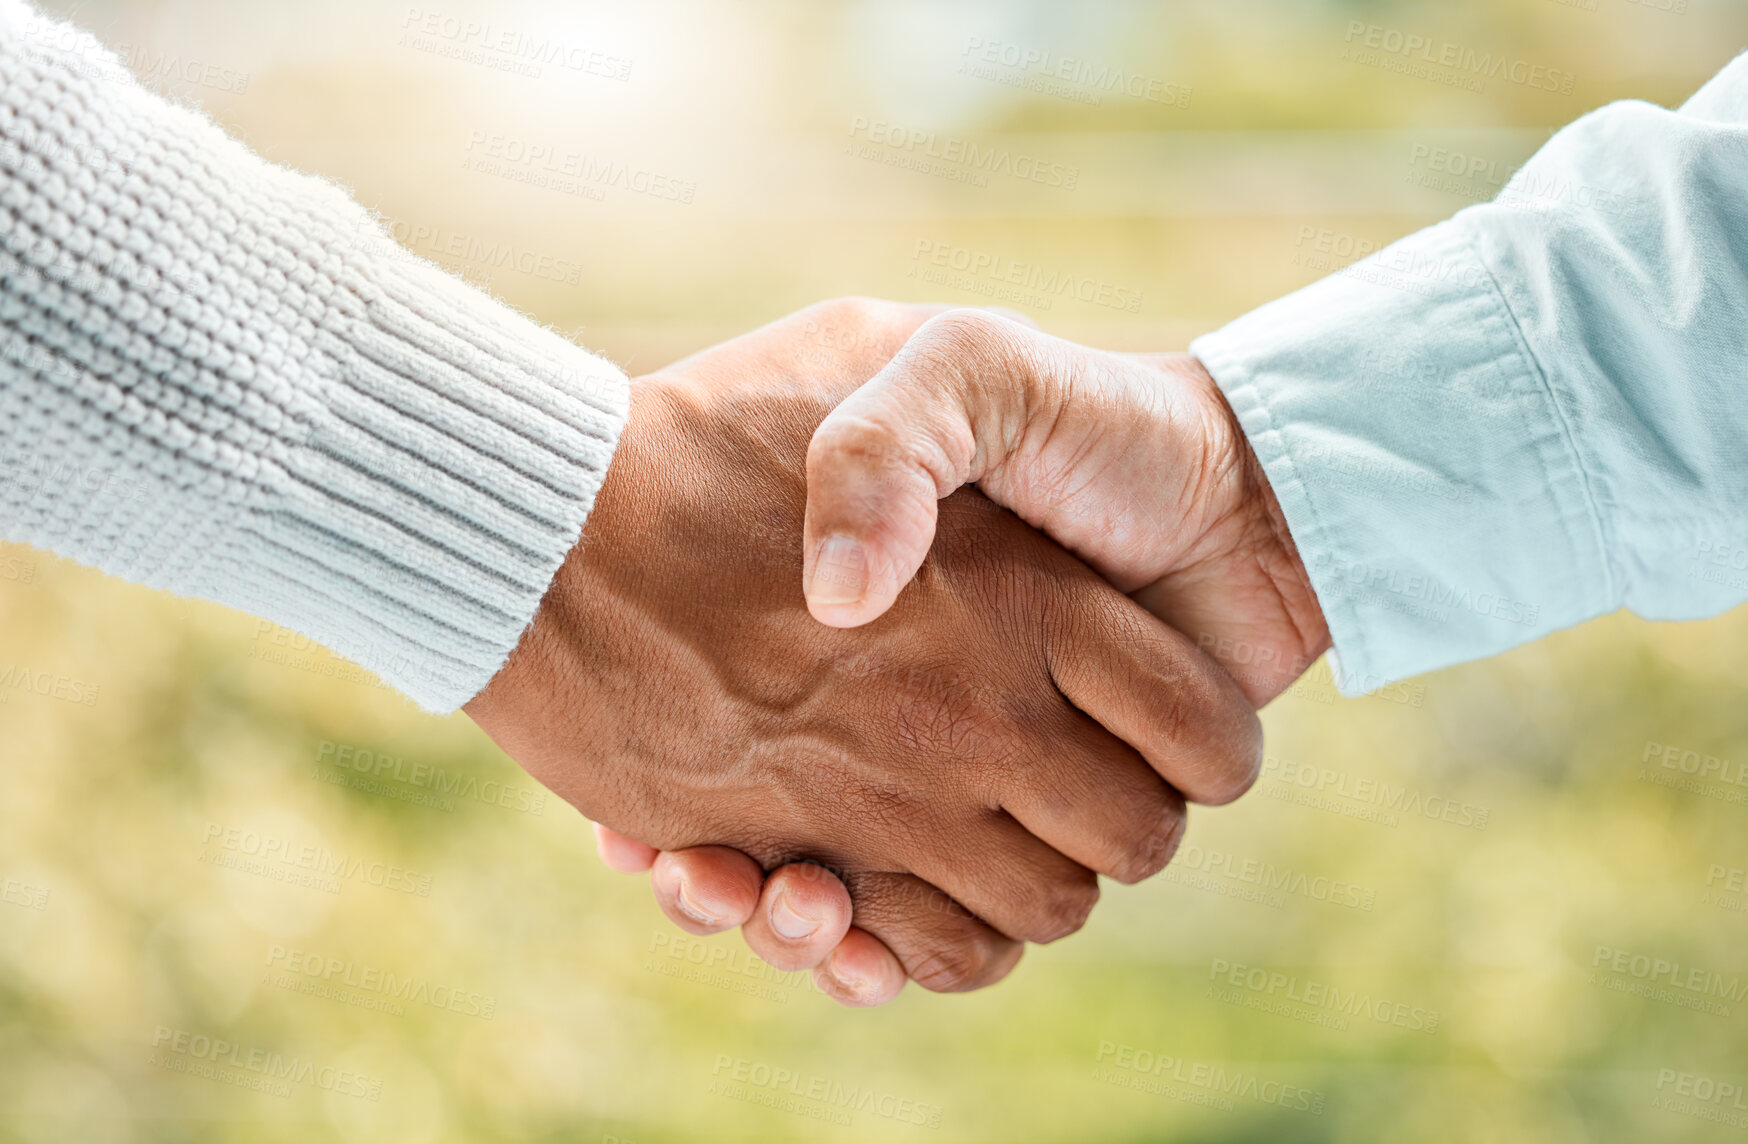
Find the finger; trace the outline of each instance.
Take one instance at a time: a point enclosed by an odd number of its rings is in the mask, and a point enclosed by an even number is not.
[[[873,377],[926,321],[952,308],[941,305],[898,302],[865,297],[846,297],[815,303],[727,343],[743,345],[762,370],[773,372],[773,385],[785,370],[810,391],[824,389],[839,398]],[[710,353],[720,355],[723,347],[718,347]]]
[[[665,915],[683,930],[698,935],[714,934],[744,924],[753,914],[764,878],[762,869],[752,859],[736,850],[719,846],[705,846],[658,854],[652,869],[652,888]]]
[[[758,368],[775,390],[788,375],[807,390],[846,394],[875,375],[923,324],[953,307],[943,305],[908,303],[864,297],[845,297],[815,303],[709,349],[667,365],[657,373],[683,373],[706,356],[710,363],[704,375],[747,368]]]
[[[1027,314],[1004,306],[989,306],[980,308],[984,311],[1024,325],[1033,329],[1039,329],[1038,323]]]
[[[863,380],[870,378],[885,365],[927,321],[956,308],[945,304],[899,302],[868,297],[844,297],[810,305],[774,324],[797,323],[803,335],[802,342],[822,364],[831,359],[852,358],[864,367]]]
[[[923,563],[936,531],[937,501],[1003,459],[1041,405],[1036,385],[1016,384],[1052,374],[1024,360],[1042,334],[984,310],[956,310],[929,319],[879,373],[844,400],[817,428],[808,450],[808,500],[804,528],[804,590],[811,613],[824,624],[855,627],[883,615]]]
[[[856,928],[885,946],[909,978],[932,992],[965,992],[983,988],[1005,978],[1019,962],[1024,947],[985,925],[941,890],[913,876],[893,873],[859,873],[846,876],[855,907]]]
[[[1010,939],[1045,944],[1069,935],[1081,928],[1100,896],[1096,874],[1044,843],[1004,811],[992,810],[976,826],[978,852],[966,853],[962,847],[929,848],[912,858],[912,872],[929,884],[947,892],[975,916]]]
[[[1006,776],[1000,804],[1026,829],[1059,852],[1090,869],[1131,885],[1161,871],[1176,851],[1185,827],[1184,798],[1161,778],[1139,754],[1078,711],[1066,710],[1065,729],[1049,752],[1050,769],[1031,768]]]
[[[768,963],[785,972],[813,968],[821,964],[845,935],[851,924],[851,898],[840,880],[828,870],[813,863],[795,863],[778,868],[766,880],[756,908],[743,927],[743,934],[749,946]]]
[[[599,823],[593,824],[598,853],[603,863],[611,869],[623,873],[643,873],[649,871],[659,853],[656,849],[619,833]]]
[[[1182,636],[1087,571],[1082,585],[1066,586],[1062,599],[1067,605],[1043,627],[1048,634],[1047,660],[1052,676],[1065,697],[1116,737],[1132,745],[1165,781],[1193,802],[1219,805],[1237,798],[1255,782],[1262,759],[1262,731],[1254,710],[1233,678]]]
[[[851,927],[822,964],[813,970],[813,979],[820,990],[846,1006],[865,1007],[884,1005],[897,996],[908,979],[897,957],[866,930]]]

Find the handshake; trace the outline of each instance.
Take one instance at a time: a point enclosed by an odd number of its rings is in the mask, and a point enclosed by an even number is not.
[[[1004,977],[1027,942],[1049,942],[1078,930],[1098,898],[1098,874],[1132,884],[1163,869],[1183,836],[1187,802],[1227,803],[1255,781],[1262,746],[1256,712],[1329,647],[1327,626],[1259,463],[1210,375],[1189,355],[1123,355],[1079,347],[992,312],[847,299],[818,305],[637,380],[627,427],[585,528],[506,667],[465,709],[518,763],[594,821],[603,858],[617,870],[650,870],[664,912],[693,934],[742,926],[753,950],[782,970],[812,969],[822,990],[849,1004],[881,1004],[911,979],[932,990],[974,990]]]

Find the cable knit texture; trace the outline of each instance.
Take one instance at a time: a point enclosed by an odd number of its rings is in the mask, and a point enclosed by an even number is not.
[[[329,183],[267,164],[198,115],[144,90],[90,36],[44,18],[19,0],[0,3],[0,533],[140,583],[228,604],[292,628],[373,670],[430,711],[454,710],[488,683],[524,632],[560,563],[577,541],[627,413],[628,384],[620,371],[396,246],[376,220]]]

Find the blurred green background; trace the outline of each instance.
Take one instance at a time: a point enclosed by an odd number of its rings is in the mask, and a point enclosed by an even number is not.
[[[1240,804],[1194,815],[1188,844],[1167,876],[1107,895],[1084,934],[1030,954],[1009,982],[975,997],[909,991],[887,1010],[851,1013],[750,959],[738,937],[686,939],[663,921],[641,881],[601,869],[585,822],[522,775],[463,717],[435,720],[303,639],[226,610],[137,589],[21,547],[0,556],[0,1138],[10,1141],[620,1141],[1691,1141],[1739,1138],[1748,1124],[1748,838],[1748,613],[1677,627],[1611,617],[1493,661],[1430,675],[1365,700],[1340,700],[1321,666],[1267,710],[1270,772]],[[1118,349],[1180,349],[1195,335],[1495,191],[1550,131],[1610,99],[1679,102],[1748,42],[1748,7],[1702,0],[1125,3],[403,3],[384,0],[55,0],[171,97],[197,104],[268,157],[344,183],[410,246],[640,372],[822,297],[846,293],[1016,306],[1054,332]],[[891,127],[1035,160],[1047,176],[901,166]],[[1394,68],[1396,38],[1509,61],[1502,78]]]

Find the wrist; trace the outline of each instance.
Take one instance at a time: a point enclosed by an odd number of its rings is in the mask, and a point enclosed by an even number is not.
[[[1168,366],[1198,404],[1199,445],[1186,448],[1185,457],[1198,456],[1203,477],[1195,494],[1202,503],[1184,523],[1200,539],[1192,544],[1174,589],[1183,598],[1171,620],[1227,669],[1259,708],[1286,689],[1331,647],[1329,628],[1286,517],[1268,477],[1235,412],[1209,371],[1194,356],[1173,354]]]
[[[1264,550],[1268,556],[1262,563],[1281,598],[1283,611],[1299,636],[1301,671],[1330,649],[1331,639],[1328,626],[1297,545],[1292,536],[1284,514],[1268,480],[1266,471],[1239,425],[1236,416],[1221,397],[1222,404],[1231,422],[1243,459],[1245,498],[1259,527],[1269,538]]]
[[[610,631],[613,606],[628,595],[622,580],[655,563],[633,546],[642,532],[626,523],[641,519],[647,529],[653,528],[657,512],[648,502],[650,478],[646,458],[653,414],[648,387],[634,382],[628,388],[626,421],[580,534],[553,575],[534,614],[502,668],[462,709],[513,759],[571,803],[583,806],[584,797],[577,770],[567,765],[572,757],[616,750],[619,707],[591,694],[585,682],[597,676],[588,654],[601,640],[579,636]],[[555,754],[549,741],[548,728],[580,709],[592,712],[589,721],[570,720],[573,732],[586,730],[589,737],[568,742]]]

